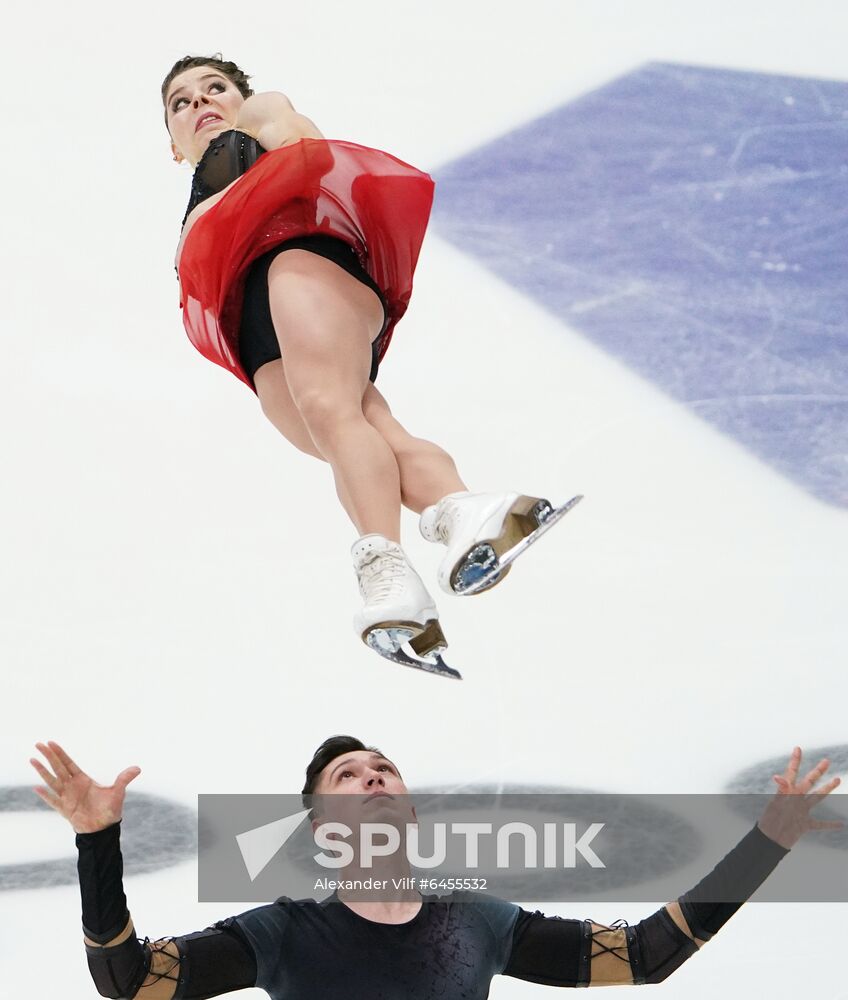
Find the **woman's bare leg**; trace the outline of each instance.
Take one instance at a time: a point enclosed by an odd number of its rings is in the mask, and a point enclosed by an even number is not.
[[[380,433],[392,449],[399,468],[402,504],[417,513],[448,494],[466,490],[466,486],[460,477],[453,459],[446,451],[434,443],[411,435],[394,417],[386,400],[373,385],[369,383],[363,399],[363,411],[366,418]]]
[[[283,362],[279,359],[262,365],[254,374],[254,385],[264,413],[273,426],[291,443],[299,450],[322,461],[326,461],[312,439],[300,414],[291,397],[285,375]],[[349,499],[345,496],[342,500],[343,508],[348,509]]]
[[[263,365],[254,373],[254,384],[264,414],[276,429],[292,444],[302,452],[323,461],[324,457],[317,448],[291,396],[286,379],[282,360],[274,360]]]
[[[450,493],[466,490],[466,486],[458,475],[453,459],[445,450],[431,442],[411,435],[393,416],[386,400],[370,382],[362,403],[365,418],[377,430],[392,449],[399,468],[402,504],[416,513]],[[290,443],[306,454],[324,461],[291,397],[282,360],[275,360],[262,365],[254,374],[254,383],[264,414],[272,424]]]
[[[390,447],[397,463],[402,504],[417,513],[448,494],[466,489],[449,454],[433,443],[410,434],[393,415],[386,400],[371,383],[367,381],[361,405],[364,417]],[[314,457],[325,460],[291,394],[284,361],[278,360],[263,365],[254,375],[254,381],[263,411],[273,425],[298,449]],[[336,487],[343,505],[348,512],[353,510],[356,502],[346,490],[344,477],[336,475]],[[370,346],[368,357],[370,366]]]
[[[401,493],[399,468],[392,450],[379,431],[365,419],[362,406],[371,364],[371,343],[382,325],[382,307],[374,292],[332,262],[304,250],[288,250],[278,255],[269,269],[268,283],[271,313],[284,361],[283,368],[291,399],[318,453],[331,465],[341,502],[360,534],[378,533],[399,542]]]

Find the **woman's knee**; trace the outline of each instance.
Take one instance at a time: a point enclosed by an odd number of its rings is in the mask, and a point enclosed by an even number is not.
[[[295,404],[304,423],[315,440],[325,439],[358,421],[365,421],[360,407],[355,400],[345,400],[321,386],[306,389],[293,395]]]

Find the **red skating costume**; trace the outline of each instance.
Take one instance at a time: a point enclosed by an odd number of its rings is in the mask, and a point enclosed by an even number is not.
[[[205,357],[228,370],[252,387],[238,357],[238,336],[245,276],[252,262],[274,247],[293,238],[321,234],[344,240],[354,248],[363,268],[383,292],[389,316],[380,346],[379,357],[386,352],[394,327],[406,310],[411,295],[413,275],[429,217],[434,187],[431,177],[387,153],[343,141],[308,139],[268,152],[243,133],[231,130],[213,140],[197,167],[189,209],[238,178],[225,196],[194,223],[184,242],[179,267],[184,325],[192,343]]]

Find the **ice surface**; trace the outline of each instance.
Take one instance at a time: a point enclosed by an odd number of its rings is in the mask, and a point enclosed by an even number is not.
[[[848,293],[844,272],[848,246],[848,84],[670,64],[649,64],[500,137],[438,170],[437,230],[696,413],[822,498],[845,507],[848,503]]]

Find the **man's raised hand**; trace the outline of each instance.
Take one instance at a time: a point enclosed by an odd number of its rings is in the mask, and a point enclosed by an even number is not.
[[[47,744],[37,742],[36,747],[49,764],[49,768],[36,758],[31,758],[30,762],[45,783],[32,789],[41,799],[67,819],[77,833],[90,833],[107,828],[121,819],[126,786],[142,772],[138,766],[130,767],[121,772],[110,786],[101,786],[79,768],[58,743],[49,740]]]
[[[822,821],[812,817],[809,812],[840,784],[840,777],[835,777],[822,786],[815,788],[818,782],[829,768],[830,761],[824,758],[799,781],[798,777],[802,756],[801,748],[795,746],[783,775],[776,775],[772,778],[779,788],[758,823],[760,830],[771,839],[788,850],[809,830],[839,829],[844,825],[839,821]]]

